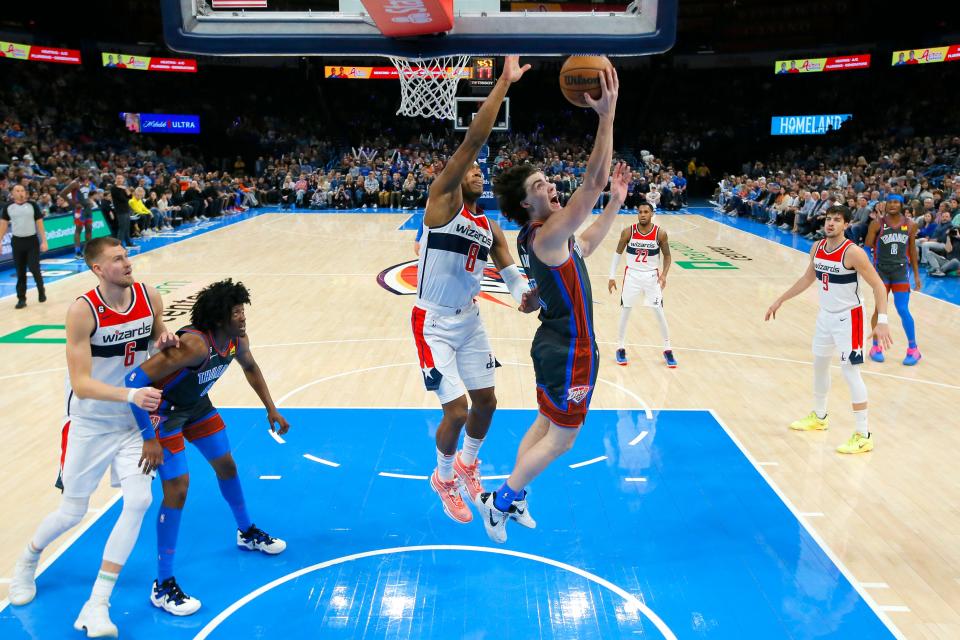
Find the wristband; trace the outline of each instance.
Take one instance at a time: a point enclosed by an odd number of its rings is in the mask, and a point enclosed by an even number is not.
[[[135,400],[134,399],[136,392],[140,389],[136,388],[132,388],[128,390],[127,398],[127,402],[131,404],[135,404]]]
[[[878,313],[877,323],[880,324],[889,324],[888,321],[888,314],[882,313]]]

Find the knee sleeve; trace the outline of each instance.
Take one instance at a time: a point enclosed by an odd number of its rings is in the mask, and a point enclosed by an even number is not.
[[[141,514],[145,513],[149,508],[152,503],[152,477],[144,474],[137,474],[127,477],[121,481],[122,496],[123,500],[122,507],[123,511],[139,512]]]
[[[68,529],[78,524],[87,512],[89,499],[85,498],[64,497],[57,512],[58,518],[63,525],[64,529]]]
[[[59,508],[50,514],[42,521],[35,534],[32,541],[33,547],[41,551],[61,535],[78,524],[86,513],[88,506],[88,498],[63,497]]]
[[[104,549],[103,560],[109,562],[120,565],[125,564],[138,538],[144,516],[152,501],[151,482],[151,477],[141,474],[137,474],[126,478],[121,481],[121,487],[123,495],[123,505],[121,513],[111,532]]]
[[[859,366],[850,364],[848,361],[841,364],[841,371],[846,381],[850,391],[852,404],[858,404],[867,402],[867,390],[861,374]]]

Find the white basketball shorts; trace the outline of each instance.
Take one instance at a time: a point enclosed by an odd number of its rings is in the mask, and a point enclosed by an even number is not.
[[[829,357],[839,351],[841,363],[849,361],[850,364],[858,365],[863,363],[864,328],[863,323],[863,308],[859,306],[850,310],[837,313],[820,310],[817,317],[813,343],[813,355],[821,357]]]
[[[620,305],[627,308],[631,308],[637,303],[638,299],[642,299],[644,305],[653,307],[662,306],[662,292],[659,282],[659,271],[640,271],[627,269],[624,279]]]
[[[448,314],[413,306],[412,325],[420,366],[426,389],[437,393],[441,404],[445,404],[463,395],[465,391],[493,387],[495,382],[495,368],[500,365],[495,359],[476,304],[472,304]]]

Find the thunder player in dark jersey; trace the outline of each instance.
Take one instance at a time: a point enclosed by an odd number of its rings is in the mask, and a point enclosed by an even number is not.
[[[893,291],[894,302],[908,341],[908,349],[902,364],[909,366],[915,365],[922,357],[916,342],[915,323],[909,308],[910,293],[911,289],[907,274],[907,264],[911,264],[914,277],[914,290],[920,291],[922,285],[919,272],[919,263],[916,243],[917,227],[913,221],[902,215],[903,199],[901,195],[893,193],[888,195],[884,204],[884,217],[871,221],[865,240],[865,246],[872,248],[874,264],[888,292]],[[883,350],[875,337],[869,356],[876,362],[884,362]],[[878,315],[875,308],[871,321],[871,327],[876,328]]]
[[[83,258],[81,243],[81,230],[84,230],[84,242],[90,242],[92,235],[93,220],[92,215],[93,204],[89,198],[91,190],[95,188],[89,179],[86,170],[81,170],[79,178],[68,184],[61,192],[59,196],[67,201],[74,216],[74,240],[75,258]]]
[[[573,236],[588,217],[609,179],[613,145],[613,127],[619,83],[616,71],[611,68],[600,73],[602,96],[597,100],[583,96],[599,116],[598,131],[581,187],[572,195],[566,206],[561,206],[555,185],[548,182],[543,173],[530,165],[518,165],[505,171],[494,184],[502,214],[523,226],[517,241],[519,254],[532,285],[535,280],[541,305],[540,324],[530,349],[536,378],[539,415],[520,443],[515,466],[505,483],[497,491],[481,493],[476,502],[489,537],[497,543],[506,541],[506,522],[518,508],[513,502],[525,500],[525,487],[557,458],[571,448],[584,422],[597,376],[599,361],[593,326],[591,286],[584,259],[599,247],[615,220],[626,195],[630,172],[622,163],[616,166],[610,188],[610,201],[601,216],[577,237]]]
[[[249,516],[222,419],[207,394],[236,358],[248,382],[264,404],[271,430],[276,423],[278,434],[285,434],[290,426],[277,410],[261,371],[253,357],[245,330],[244,306],[250,303],[249,293],[242,283],[227,279],[208,286],[199,293],[191,313],[191,324],[178,331],[180,346],[156,354],[127,376],[128,386],[154,385],[162,389],[163,399],[159,408],[151,417],[157,425],[156,432],[163,449],[164,461],[159,470],[164,496],[158,517],[158,574],[150,598],[154,605],[178,616],[189,615],[200,609],[200,601],[185,594],[173,576],[173,563],[182,511],[186,499],[189,482],[184,439],[194,444],[214,468],[222,495],[233,512],[237,526],[236,544],[242,549],[258,550],[271,555],[282,552],[286,545],[284,541],[270,536],[255,526]]]

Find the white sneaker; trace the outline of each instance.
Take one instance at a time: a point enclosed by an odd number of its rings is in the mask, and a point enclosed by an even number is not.
[[[118,637],[118,629],[109,616],[109,602],[87,600],[73,626],[78,631],[86,631],[87,638]]]
[[[161,583],[154,581],[150,599],[153,605],[176,616],[187,616],[196,612],[201,606],[201,602],[197,599],[186,595],[178,585],[174,577],[170,577]]]
[[[37,562],[27,562],[21,559],[16,562],[13,576],[10,583],[8,598],[11,604],[17,606],[22,606],[28,604],[35,598],[37,589],[36,588],[35,576],[37,567]]]
[[[512,507],[516,509],[510,511],[510,519],[514,520],[518,524],[527,528],[532,529],[536,529],[536,521],[530,514],[528,508],[527,499],[522,500],[517,500],[512,503]]]
[[[238,547],[248,550],[257,550],[270,555],[275,555],[284,551],[286,547],[285,541],[270,536],[265,532],[254,525],[253,525],[245,532],[237,531],[237,543]]]
[[[507,541],[506,526],[507,522],[510,518],[511,513],[516,510],[512,504],[509,512],[500,511],[494,504],[496,492],[484,492],[478,496],[476,503],[486,531],[489,538],[493,541],[501,544]]]

